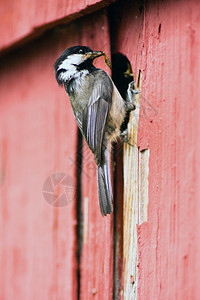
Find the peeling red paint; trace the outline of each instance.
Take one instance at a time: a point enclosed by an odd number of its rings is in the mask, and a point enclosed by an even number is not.
[[[138,138],[138,145],[140,149],[150,148],[148,221],[138,227],[138,299],[198,299],[200,291],[198,279],[200,245],[199,241],[200,233],[198,224],[200,217],[200,211],[199,198],[200,194],[199,183],[199,171],[198,166],[200,162],[199,153],[200,149],[199,128],[199,113],[200,109],[199,102],[200,95],[198,85],[200,65],[199,55],[200,51],[200,41],[198,32],[200,31],[199,12],[200,6],[198,1],[183,1],[153,1],[145,2],[144,11],[144,20],[134,4],[124,4],[124,9],[119,5],[120,13],[122,17],[116,26],[116,37],[115,50],[127,55],[131,62],[135,73],[138,69],[142,69],[141,105]]]

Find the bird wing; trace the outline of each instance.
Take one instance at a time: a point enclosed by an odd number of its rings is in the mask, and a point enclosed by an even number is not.
[[[78,126],[81,132],[82,132],[82,124],[81,119],[82,121],[82,115],[80,113],[76,112],[74,112],[75,118]]]
[[[87,105],[83,112],[82,126],[82,130],[86,140],[90,148],[94,154],[97,164],[100,164],[102,158],[101,156],[103,136],[104,136],[106,122],[108,115],[112,102],[112,94],[113,88],[111,80],[107,74],[103,71],[99,72],[99,74],[95,77],[95,81],[92,93],[90,97]]]

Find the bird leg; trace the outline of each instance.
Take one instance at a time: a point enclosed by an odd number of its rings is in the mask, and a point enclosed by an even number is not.
[[[131,103],[134,104],[135,100],[135,95],[140,93],[140,91],[135,89],[135,81],[131,81],[133,82],[130,82],[128,86],[127,93],[126,101],[127,103]]]
[[[133,81],[129,83],[127,91],[126,102],[126,106],[128,111],[132,111],[136,109],[135,96],[136,95],[140,93],[140,91],[135,89],[135,81]],[[127,143],[131,146],[134,146],[129,142],[130,138],[128,138],[128,130],[126,129],[121,133],[120,137],[121,135],[122,142],[126,142]]]

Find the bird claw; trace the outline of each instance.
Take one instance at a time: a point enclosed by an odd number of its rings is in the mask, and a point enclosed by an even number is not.
[[[127,103],[134,103],[135,99],[135,95],[139,94],[140,92],[139,90],[135,90],[135,81],[133,81],[129,83],[127,91],[127,100],[126,98]]]
[[[128,130],[127,129],[125,130],[122,132],[121,132],[120,136],[123,143],[127,143],[129,145],[133,147],[133,146],[129,141],[130,139],[128,137]]]

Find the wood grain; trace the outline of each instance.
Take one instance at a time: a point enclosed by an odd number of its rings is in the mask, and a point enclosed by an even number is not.
[[[67,40],[77,45],[79,34],[75,26],[71,25],[67,27],[65,32],[61,33],[54,38],[47,36],[9,55],[5,56],[0,69],[0,87],[1,91],[0,112],[0,174],[1,181],[0,192],[1,198],[0,234],[1,238],[0,257],[1,278],[0,283],[0,299],[12,299],[16,298],[23,299],[75,299],[77,295],[77,271],[76,250],[77,246],[76,233],[76,163],[77,129],[70,103],[64,90],[59,88],[54,76],[53,64],[57,58],[67,45]],[[43,184],[51,174],[64,172],[68,179],[66,186],[73,188],[66,204],[61,207],[56,207],[47,202],[43,196]],[[63,190],[57,190],[58,195],[62,195]],[[55,193],[50,191],[50,196]]]
[[[97,167],[94,160],[93,155],[84,142],[83,150],[82,177],[82,199],[83,221],[83,231],[84,235],[82,248],[81,263],[81,299],[112,299],[113,289],[113,214],[103,217],[101,216],[98,200],[97,177]],[[84,18],[80,25],[80,27],[84,26],[84,30],[82,33],[81,40],[82,44],[86,44],[93,49],[102,49],[110,58],[110,40],[108,19],[106,9],[93,15],[89,18]],[[95,63],[96,66],[101,68],[110,74],[110,70],[106,65],[103,58],[99,58]]]
[[[46,1],[36,0],[31,1],[21,0],[17,1],[8,0],[7,2],[1,1],[0,18],[0,34],[1,38],[0,43],[0,51],[5,51],[9,48],[13,48],[14,46],[22,44],[26,41],[40,35],[48,29],[60,25],[68,23],[83,16],[101,9],[107,6],[112,2],[117,0],[84,0],[80,1],[68,0],[67,2],[59,0],[54,1],[50,0]]]
[[[187,1],[182,0],[177,2],[147,1],[143,7],[128,1],[122,1],[116,4],[115,10],[116,22],[114,40],[114,51],[126,54],[133,66],[133,72],[137,73],[138,69],[142,69],[142,88],[138,136],[137,145],[140,151],[144,149],[150,148],[149,167],[149,198],[147,214],[147,221],[137,226],[138,256],[138,278],[137,299],[198,299],[200,291],[198,279],[200,244],[200,233],[198,224],[200,208],[199,195],[199,168],[200,158],[198,154],[200,150],[199,114],[200,110],[198,80],[200,73],[199,47],[200,42],[198,33],[200,29],[198,12],[200,7],[199,1],[190,1],[189,6]],[[128,168],[133,162],[137,163],[134,156],[130,157]],[[140,217],[136,213],[136,218]],[[129,237],[133,239],[133,234]],[[134,251],[130,255],[134,256]]]

